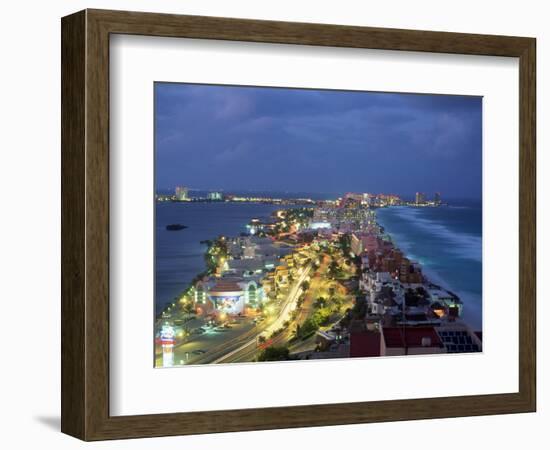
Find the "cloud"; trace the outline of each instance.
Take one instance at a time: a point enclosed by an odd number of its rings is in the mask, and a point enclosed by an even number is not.
[[[249,155],[252,149],[252,145],[248,142],[242,142],[236,145],[225,149],[219,153],[214,156],[213,161],[217,163],[225,163],[245,160]]]
[[[249,119],[237,122],[229,131],[232,133],[245,134],[252,134],[264,132],[268,130],[278,122],[274,118],[267,116],[260,116],[258,117],[253,117]]]
[[[253,100],[250,96],[231,92],[220,95],[216,100],[220,104],[215,108],[214,113],[215,117],[227,120],[233,120],[245,117],[251,114],[254,110],[255,105]]]
[[[178,184],[200,185],[215,176],[220,187],[230,190],[235,182],[249,183],[250,190],[264,186],[292,187],[301,191],[326,191],[327,185],[348,190],[363,190],[366,186],[375,191],[389,190],[400,193],[418,190],[421,184],[426,191],[445,190],[439,186],[453,180],[452,189],[456,194],[478,192],[481,180],[481,99],[473,97],[445,96],[224,86],[157,84],[155,109],[158,177],[162,186]],[[463,181],[454,178],[458,167]],[[185,167],[185,171],[168,169],[175,166]]]

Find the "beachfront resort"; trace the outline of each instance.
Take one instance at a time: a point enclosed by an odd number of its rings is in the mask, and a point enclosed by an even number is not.
[[[455,293],[429,279],[420,263],[409,258],[377,222],[377,209],[394,206],[435,207],[443,205],[439,192],[430,199],[420,192],[410,202],[391,194],[350,193],[334,200],[233,196],[215,192],[203,197],[190,197],[187,188],[178,187],[174,194],[156,196],[158,202],[258,202],[278,205],[270,217],[251,217],[239,236],[214,236],[206,242],[205,269],[157,315],[155,323],[155,367],[168,367],[195,364],[306,360],[315,359],[476,352],[482,350],[481,331],[472,329],[462,318],[463,301]],[[170,232],[186,233],[185,229],[176,228]]]

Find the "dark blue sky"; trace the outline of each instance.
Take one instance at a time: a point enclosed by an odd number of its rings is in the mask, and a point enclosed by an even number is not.
[[[482,98],[475,97],[244,87],[155,83],[156,155],[157,189],[172,189],[176,184],[204,190],[222,189],[226,191],[278,191],[323,193],[366,192],[395,193],[410,197],[417,191],[425,191],[430,197],[439,190],[444,198],[481,198],[482,140]]]

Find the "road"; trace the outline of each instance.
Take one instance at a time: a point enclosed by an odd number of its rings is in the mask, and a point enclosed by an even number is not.
[[[294,337],[296,325],[302,325],[308,317],[309,318],[313,311],[313,303],[317,297],[313,294],[319,290],[319,285],[325,277],[328,268],[329,258],[325,257],[322,261],[320,266],[315,275],[311,278],[310,287],[304,300],[294,320],[290,320],[290,324],[285,327],[283,331],[272,339],[271,345],[285,345]],[[242,348],[235,350],[232,355],[227,355],[230,360],[225,362],[244,362],[253,360],[258,352],[256,343],[249,342],[242,345]],[[296,347],[307,347],[307,349],[313,349],[315,345],[314,339],[309,339],[295,344]],[[300,295],[300,291],[295,300],[296,302]],[[284,319],[281,323],[285,323]],[[300,287],[301,281],[298,285]]]
[[[339,283],[331,282],[327,282],[327,274],[330,258],[325,255],[318,270],[311,279],[310,287],[298,312],[293,322],[280,334],[273,339],[272,345],[287,345],[294,336],[297,325],[303,325],[306,320],[314,313],[315,309],[313,305],[318,296],[328,298],[328,289],[330,285],[341,295],[347,294],[344,286]],[[304,340],[299,339],[294,341],[289,345],[290,353],[297,353],[314,350],[316,346],[315,334]],[[326,326],[319,328],[322,330],[331,328],[336,322],[331,322]],[[344,308],[353,306],[345,304],[342,308],[342,315],[339,320],[343,317]]]
[[[302,325],[309,318],[313,311],[313,304],[316,298],[314,294],[316,292],[321,281],[325,276],[328,268],[329,258],[325,257],[322,261],[320,266],[312,278],[310,283],[310,287],[298,312],[295,318],[290,325],[280,334],[273,339],[273,345],[281,345],[285,344],[294,337],[297,325]]]
[[[266,320],[258,324],[254,324],[251,318],[243,318],[233,322],[230,329],[215,331],[196,336],[174,347],[174,365],[203,364],[208,364],[224,362],[231,362],[235,359],[246,361],[251,361],[257,352],[257,342],[260,335],[270,335],[276,330],[282,327],[285,321],[290,319],[291,312],[296,307],[296,303],[301,291],[300,285],[308,276],[311,270],[311,265],[301,270],[298,280],[293,284],[283,303],[277,316],[274,320]],[[162,354],[158,353],[156,357],[156,367],[162,367]],[[194,355],[194,351],[199,353]]]
[[[233,323],[230,329],[221,330],[193,337],[191,341],[187,341],[175,347],[174,352],[174,365],[193,364],[209,364],[247,362],[253,361],[259,352],[258,343],[258,338],[263,335],[269,340],[271,346],[287,345],[294,336],[297,325],[301,325],[310,317],[314,310],[313,303],[320,293],[325,298],[327,287],[323,284],[326,278],[330,257],[326,255],[321,259],[320,267],[311,278],[310,287],[299,309],[292,317],[298,301],[302,293],[301,285],[309,277],[313,267],[309,265],[298,272],[298,278],[291,286],[280,307],[276,317],[267,318],[264,322],[254,324],[251,318],[241,318]],[[302,351],[316,345],[313,338],[305,341],[294,342],[291,348],[291,352]],[[157,366],[162,365],[162,356],[157,354]],[[272,338],[273,333],[283,329]]]
[[[234,362],[251,361],[258,351],[257,345],[258,337],[263,334],[269,337],[275,331],[284,327],[284,323],[291,320],[291,313],[296,307],[298,299],[302,292],[301,287],[302,283],[306,280],[312,269],[311,265],[302,270],[299,277],[292,287],[288,295],[284,304],[281,309],[277,318],[271,323],[267,325],[265,329],[260,332],[257,331],[255,335],[234,349],[214,360],[213,363],[225,363]]]
[[[242,319],[233,321],[230,329],[223,329],[211,330],[206,333],[199,335],[194,335],[187,339],[183,342],[175,345],[173,350],[174,354],[174,365],[193,364],[204,364],[210,362],[214,355],[221,354],[229,347],[238,343],[243,336],[252,335],[255,331],[256,326],[251,319],[243,318]],[[157,353],[156,358],[156,367],[162,367],[162,353]]]

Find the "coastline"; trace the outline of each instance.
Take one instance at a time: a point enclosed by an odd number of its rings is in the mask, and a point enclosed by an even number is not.
[[[214,212],[215,234],[203,234],[200,242],[200,270],[197,264],[188,281],[156,314],[156,366],[254,361],[270,358],[296,359],[353,357],[349,346],[358,326],[368,335],[400,333],[427,333],[431,342],[440,343],[429,347],[431,352],[481,351],[481,339],[473,333],[481,330],[481,315],[469,307],[476,304],[470,291],[454,289],[458,286],[441,274],[420,254],[403,243],[399,233],[394,234],[386,221],[380,219],[380,209],[387,211],[392,208],[366,207],[354,201],[346,203],[338,199],[300,208],[262,205],[262,219],[247,213],[252,205],[215,202],[164,203],[163,207],[196,212],[200,210]],[[431,248],[443,255],[442,241],[431,236]],[[450,332],[469,339],[470,345],[459,345]],[[330,281],[336,284],[322,294],[318,287]],[[185,245],[171,249],[185,259]],[[232,351],[224,350],[224,335],[231,340]],[[338,345],[331,350],[322,344],[323,339]],[[187,229],[169,236],[185,237]],[[310,291],[310,278],[314,281],[316,294]],[[305,297],[310,305],[300,313]],[[226,217],[229,211],[236,213],[235,217]],[[205,227],[197,226],[200,231],[206,233]],[[225,219],[220,225],[219,216]]]
[[[436,284],[440,285],[459,296],[463,304],[463,310],[462,319],[476,329],[481,329],[483,324],[482,279],[477,280],[477,274],[481,278],[482,263],[481,258],[481,249],[482,235],[476,236],[471,231],[476,227],[469,227],[467,232],[460,229],[451,229],[447,226],[443,226],[441,222],[418,217],[422,212],[415,213],[408,217],[383,213],[381,216],[377,210],[377,220],[397,247],[401,248],[409,257],[420,262],[427,277]],[[411,221],[423,221],[422,226],[431,231],[434,227],[438,230],[433,239],[438,242],[437,248],[433,249],[430,245],[425,245],[426,237],[423,229],[421,233],[416,233],[409,228],[407,234],[403,233],[399,226],[407,227]],[[472,209],[472,206],[456,205],[443,207],[460,211]],[[452,271],[446,267],[453,267]],[[401,223],[396,226],[397,220]]]
[[[396,247],[403,251],[407,257],[420,263],[427,281],[439,286],[457,295],[461,300],[464,306],[464,313],[462,319],[476,328],[482,327],[481,314],[477,314],[480,309],[474,306],[481,303],[481,293],[469,291],[468,289],[459,289],[457,285],[442,275],[427,261],[425,256],[418,255],[412,251],[407,241],[407,236],[404,240],[402,235],[391,233],[388,229],[387,224],[384,220],[380,220],[379,211],[386,208],[378,208],[376,211],[376,221],[378,225],[384,229],[384,234],[389,237]],[[204,263],[204,270],[195,273],[187,285],[175,293],[172,300],[166,300],[163,306],[156,310],[156,316],[161,315],[173,302],[187,294],[194,286],[199,278],[210,275],[213,273],[207,266],[205,259],[207,253],[211,245],[215,242],[217,238],[213,236],[212,237],[199,241],[202,251],[201,255]],[[275,206],[274,210],[288,205],[278,205],[269,204],[270,207]],[[463,206],[448,206],[449,208],[462,209],[468,208]],[[394,206],[389,208],[403,208],[410,209],[410,206]],[[224,204],[221,202],[206,202],[213,205]],[[242,233],[247,228],[242,225]],[[256,203],[263,206],[267,205],[262,203]],[[237,201],[236,204],[243,205]],[[249,217],[250,221],[254,217]]]
[[[199,273],[206,271],[207,267],[203,256],[208,249],[207,241],[213,241],[220,235],[237,235],[242,232],[246,232],[246,224],[252,217],[269,215],[280,206],[274,205],[252,204],[237,204],[221,202],[199,203],[156,202],[155,207],[156,214],[155,233],[155,316],[177,299],[189,288],[192,281]],[[171,223],[181,223],[187,225],[187,229],[175,232],[166,231],[165,226]],[[220,221],[219,217],[224,217],[224,221]]]

